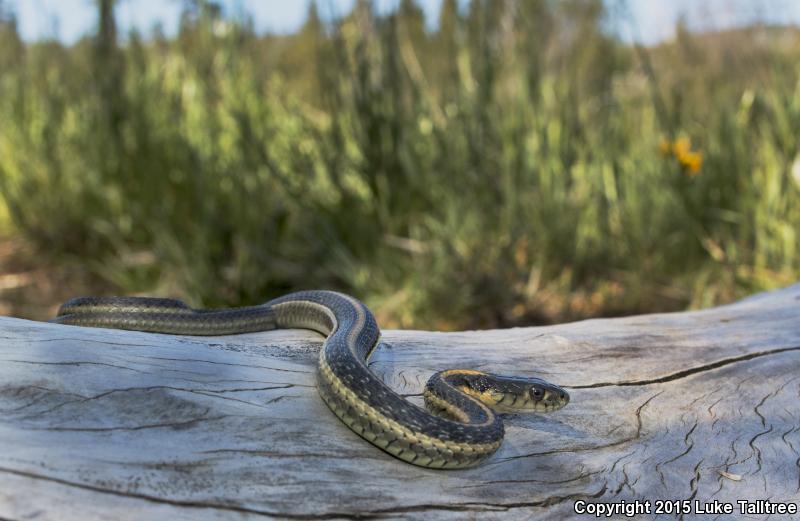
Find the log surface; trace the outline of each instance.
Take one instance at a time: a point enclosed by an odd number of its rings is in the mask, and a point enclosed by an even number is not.
[[[395,389],[421,404],[419,393],[432,372],[453,367],[475,368],[502,374],[538,375],[568,388],[573,401],[564,409],[547,415],[520,415],[506,418],[506,438],[500,450],[483,466],[461,471],[435,471],[407,465],[372,446],[347,429],[323,404],[313,384],[320,336],[295,329],[224,337],[188,337],[72,327],[2,317],[0,326],[0,520],[190,519],[408,519],[546,519],[572,517],[575,501],[609,502],[668,499],[732,502],[742,499],[800,502],[800,284],[709,310],[586,321],[555,326],[455,333],[387,330],[370,366]],[[689,513],[683,519],[710,518]]]

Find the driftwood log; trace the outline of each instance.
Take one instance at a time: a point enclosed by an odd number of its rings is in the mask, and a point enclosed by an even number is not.
[[[507,417],[505,444],[486,464],[466,471],[437,471],[415,467],[396,460],[359,438],[330,413],[316,393],[313,376],[321,337],[306,331],[277,331],[226,337],[185,337],[62,326],[8,318],[0,321],[0,520],[263,519],[415,518],[424,519],[547,519],[575,517],[576,502],[603,503],[668,500],[731,503],[737,508],[729,518],[741,518],[736,500],[800,503],[800,284],[710,310],[586,321],[555,326],[461,333],[384,331],[384,343],[370,364],[392,387],[416,401],[429,374],[447,367],[465,367],[510,374],[538,375],[567,387],[573,399],[565,409],[548,415]],[[716,518],[698,515],[695,504],[683,518]],[[797,513],[770,519],[800,518]]]

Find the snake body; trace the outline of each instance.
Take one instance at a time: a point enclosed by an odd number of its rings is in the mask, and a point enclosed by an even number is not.
[[[380,331],[373,315],[365,305],[353,297],[330,291],[304,291],[287,295],[257,306],[226,309],[196,310],[178,300],[136,297],[80,297],[62,304],[54,323],[188,335],[219,335],[289,328],[315,330],[326,337],[318,362],[317,387],[324,402],[350,429],[381,449],[409,463],[430,468],[461,468],[473,466],[486,459],[498,449],[504,436],[503,422],[495,412],[548,411],[563,407],[570,399],[563,389],[537,378],[506,377],[465,369],[451,369],[435,373],[427,383],[423,395],[428,410],[409,402],[390,388],[368,368],[367,361],[380,342]]]

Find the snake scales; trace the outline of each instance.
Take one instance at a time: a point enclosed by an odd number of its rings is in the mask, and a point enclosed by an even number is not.
[[[226,309],[195,310],[178,300],[155,298],[127,297],[80,297],[62,304],[54,323],[189,335],[223,335],[283,328],[298,328],[314,330],[327,337],[318,361],[317,384],[320,395],[331,410],[352,430],[381,449],[409,463],[432,468],[460,468],[473,466],[483,461],[497,450],[504,436],[503,422],[495,412],[543,412],[559,409],[568,403],[570,397],[563,389],[537,378],[506,377],[465,369],[451,369],[435,373],[427,383],[423,394],[426,405],[431,412],[408,401],[393,391],[367,367],[367,360],[380,341],[380,332],[373,315],[363,303],[349,296],[329,291],[304,291],[290,294],[257,306]]]

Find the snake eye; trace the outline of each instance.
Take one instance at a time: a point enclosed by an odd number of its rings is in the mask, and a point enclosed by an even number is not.
[[[532,396],[537,399],[541,399],[543,395],[543,390],[539,388],[533,388],[532,391]]]

